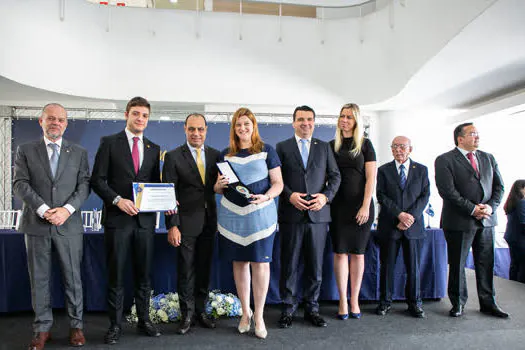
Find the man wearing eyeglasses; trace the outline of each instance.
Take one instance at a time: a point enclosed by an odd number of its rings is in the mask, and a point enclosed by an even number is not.
[[[397,136],[392,141],[391,148],[394,160],[378,168],[377,183],[377,198],[381,208],[378,219],[378,228],[376,236],[379,242],[381,267],[380,274],[380,303],[376,310],[377,315],[386,315],[391,308],[394,280],[394,270],[399,249],[402,245],[404,261],[407,273],[406,290],[405,296],[407,300],[409,314],[417,318],[423,318],[425,315],[423,310],[420,289],[420,275],[419,266],[421,246],[421,242],[426,236],[424,225],[423,211],[427,204],[430,194],[427,167],[410,159],[412,148],[410,139],[404,136]]]
[[[207,131],[207,123],[205,117],[200,114],[190,114],[186,119],[184,127],[186,138],[186,143],[167,153],[164,160],[162,182],[175,184],[176,197],[179,203],[179,210],[175,214],[166,216],[166,226],[168,230],[168,242],[175,247],[179,247],[178,256],[178,289],[182,318],[177,331],[180,334],[187,334],[195,318],[202,326],[208,328],[215,328],[215,321],[205,314],[205,306],[208,290],[215,237],[217,230],[217,214],[215,194],[213,187],[217,178],[218,170],[216,164],[220,154],[218,150],[204,145]]]
[[[441,223],[447,243],[449,266],[448,292],[452,307],[449,313],[450,317],[458,317],[463,314],[468,295],[464,266],[471,246],[472,246],[480,311],[486,314],[506,319],[509,315],[498,307],[495,301],[495,292],[493,282],[494,254],[494,228],[497,224],[496,210],[501,201],[504,190],[503,182],[495,158],[491,154],[478,150],[479,142],[479,134],[475,126],[471,123],[464,123],[456,127],[454,131],[454,140],[456,148],[437,157],[435,164],[435,172],[436,184],[440,195],[443,199],[443,205]]]

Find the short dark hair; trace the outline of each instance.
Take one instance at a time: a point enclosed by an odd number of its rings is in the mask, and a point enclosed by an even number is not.
[[[299,106],[295,108],[293,115],[293,121],[295,121],[296,115],[297,112],[300,111],[312,112],[315,120],[315,112],[311,107],[304,105],[303,106]]]
[[[147,107],[151,112],[151,107],[149,102],[144,98],[139,96],[132,98],[127,104],[126,109],[126,113],[130,113],[129,112],[132,107],[140,106],[141,107]]]
[[[468,126],[474,125],[473,124],[472,122],[468,122],[458,125],[454,130],[454,141],[456,146],[458,146],[458,137],[463,136],[461,137],[465,136],[464,131],[463,129]]]
[[[203,115],[199,113],[192,113],[188,115],[185,120],[184,124],[186,127],[188,119],[191,117],[202,117],[204,119],[205,125],[206,127],[207,125],[207,121],[204,115]]]

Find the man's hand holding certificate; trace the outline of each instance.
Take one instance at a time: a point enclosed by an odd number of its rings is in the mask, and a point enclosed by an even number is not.
[[[172,183],[133,183],[133,193],[135,205],[139,210],[141,212],[152,212],[176,210],[177,206],[174,184]]]

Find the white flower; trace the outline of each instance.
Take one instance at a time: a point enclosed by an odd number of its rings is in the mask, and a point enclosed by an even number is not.
[[[221,307],[220,306],[217,310],[217,314],[219,315],[223,315],[225,314],[225,310]]]
[[[222,302],[223,298],[221,295],[217,295],[216,299],[218,303]]]
[[[218,304],[217,301],[213,301],[211,304],[212,307],[215,308],[219,305]]]
[[[157,312],[157,314],[162,321],[166,323],[167,321],[168,323],[168,319],[169,319],[167,314],[164,310],[160,309]]]
[[[208,296],[211,300],[212,299],[215,297],[215,294],[212,292],[209,292]]]
[[[234,299],[232,297],[228,296],[227,297],[226,295],[225,300],[228,304],[232,304],[234,303]]]

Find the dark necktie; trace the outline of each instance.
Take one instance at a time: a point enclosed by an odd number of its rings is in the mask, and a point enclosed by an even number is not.
[[[478,170],[476,162],[474,158],[474,154],[472,152],[468,152],[470,153],[467,153],[467,157],[469,160],[471,165],[475,171],[478,176],[479,176],[479,170]]]
[[[399,168],[400,172],[399,171],[400,179],[400,185],[403,190],[405,189],[406,181],[407,180],[405,172],[405,168],[403,164],[401,164]]]
[[[132,157],[134,166],[135,173],[138,174],[139,168],[139,152],[138,145],[139,137],[133,137]]]
[[[58,145],[55,143],[49,143],[48,145],[52,150],[52,154],[50,158],[50,166],[53,177],[53,179],[56,175],[57,170],[58,166],[59,156],[58,149]]]

